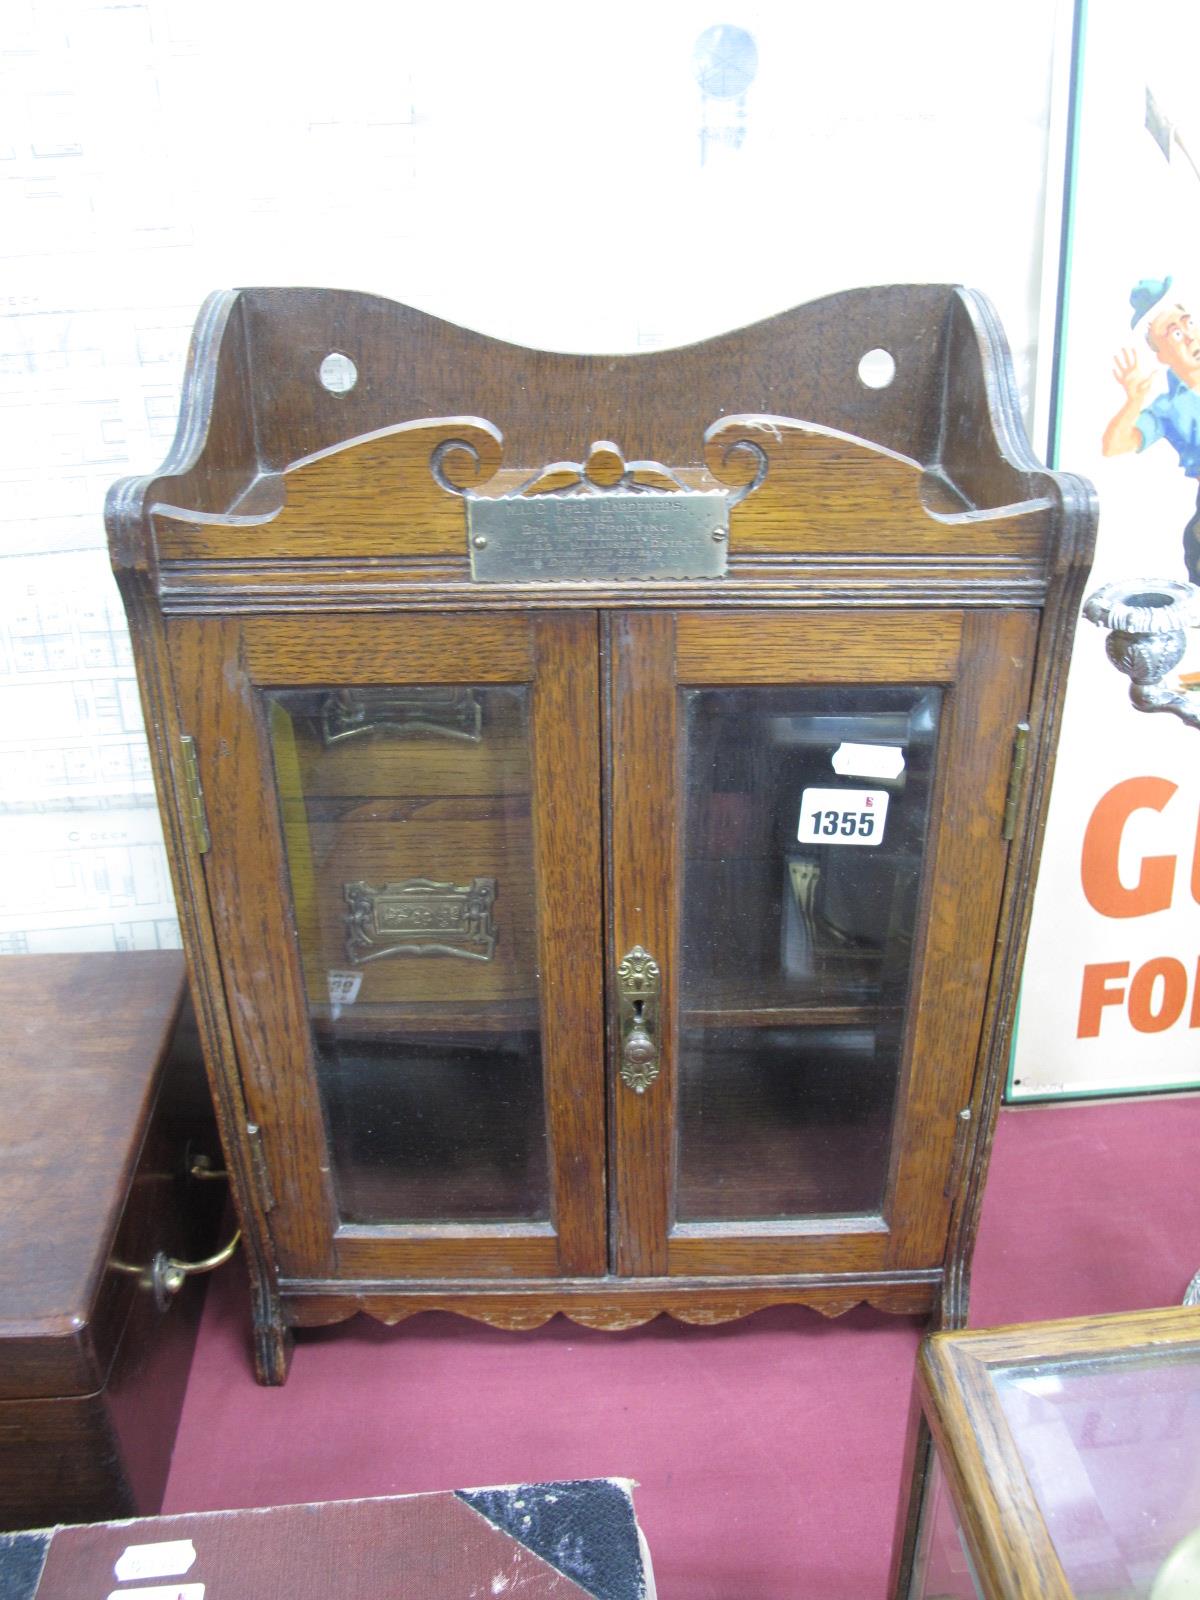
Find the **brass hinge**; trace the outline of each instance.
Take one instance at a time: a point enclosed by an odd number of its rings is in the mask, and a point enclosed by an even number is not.
[[[1029,727],[1028,722],[1019,722],[1015,730],[1009,779],[1003,819],[1002,836],[1007,841],[1014,839],[1017,813],[1027,764]]]
[[[258,1189],[264,1211],[268,1212],[275,1208],[276,1202],[271,1184],[259,1126],[254,1123],[248,1123],[246,1127],[255,1182]]]
[[[197,852],[203,854],[210,850],[211,842],[194,738],[185,733],[180,739],[186,787],[187,814]]]

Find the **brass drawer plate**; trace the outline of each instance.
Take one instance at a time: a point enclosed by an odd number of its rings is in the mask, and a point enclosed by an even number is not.
[[[497,886],[495,878],[476,878],[461,886],[418,878],[374,887],[362,880],[345,883],[346,919],[346,955],[350,962],[358,966],[390,956],[447,956],[482,962],[492,961],[497,936],[492,915]]]

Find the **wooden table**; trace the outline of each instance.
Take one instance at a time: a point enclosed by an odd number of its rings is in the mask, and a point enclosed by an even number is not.
[[[169,1306],[144,1283],[142,1270],[160,1253],[189,1258],[212,1251],[225,1184],[188,1181],[188,1166],[204,1152],[219,1165],[213,1116],[196,1048],[178,951],[7,957],[0,961],[0,1089],[5,1109],[0,1138],[0,1499],[0,1528],[157,1510],[161,1500],[196,1331],[200,1286],[188,1284]]]

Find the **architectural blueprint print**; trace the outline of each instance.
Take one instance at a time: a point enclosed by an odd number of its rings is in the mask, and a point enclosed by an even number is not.
[[[1030,239],[1042,210],[1046,87],[1027,62],[1048,62],[1052,22],[1043,0],[1012,0],[1012,57],[983,82],[953,72],[956,0],[925,0],[931,46],[921,51],[919,84],[890,73],[888,37],[908,38],[912,22],[884,0],[864,0],[881,65],[852,101],[833,98],[811,65],[843,47],[847,25],[831,14],[748,1],[717,27],[704,0],[667,0],[651,9],[616,0],[601,31],[587,11],[558,10],[552,29],[534,12],[465,3],[474,50],[452,48],[441,11],[348,0],[334,15],[308,10],[281,28],[277,8],[223,0],[7,0],[0,8],[0,951],[145,947],[179,942],[125,629],[105,550],[102,504],[114,478],[155,469],[171,443],[191,324],[206,293],[234,285],[299,283],[374,291],[515,342],[567,350],[626,350],[687,343],[856,282],[949,277],[988,283],[1016,340],[1023,377],[1035,308],[1028,246],[1004,253],[996,239]],[[1002,143],[1013,190],[975,236],[950,215],[907,227],[910,202],[894,183],[847,213],[843,169],[874,161],[883,127],[896,171],[937,167],[968,193],[981,156],[960,133],[964,96],[980,135]],[[643,248],[601,219],[614,207],[641,208],[641,193],[670,197],[670,223],[655,218]],[[810,218],[835,208],[843,220],[813,248],[797,248]],[[510,247],[533,203],[540,216],[536,253]],[[596,174],[598,200],[569,205],[584,173]]]
[[[0,564],[4,598],[0,605],[0,954],[40,953],[60,949],[138,949],[177,945],[178,931],[159,825],[127,633],[102,551],[5,558]]]

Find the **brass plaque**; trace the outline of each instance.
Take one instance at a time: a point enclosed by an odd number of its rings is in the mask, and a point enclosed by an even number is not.
[[[727,571],[729,493],[718,491],[666,493],[608,492],[604,494],[516,496],[490,500],[480,497],[468,500],[468,543],[473,578],[478,581],[517,582],[656,580],[721,577]]]
[[[446,956],[490,962],[495,952],[496,932],[492,914],[498,886],[494,878],[475,878],[463,886],[420,878],[374,886],[360,879],[343,885],[345,904],[346,956],[355,966],[392,956]]]

